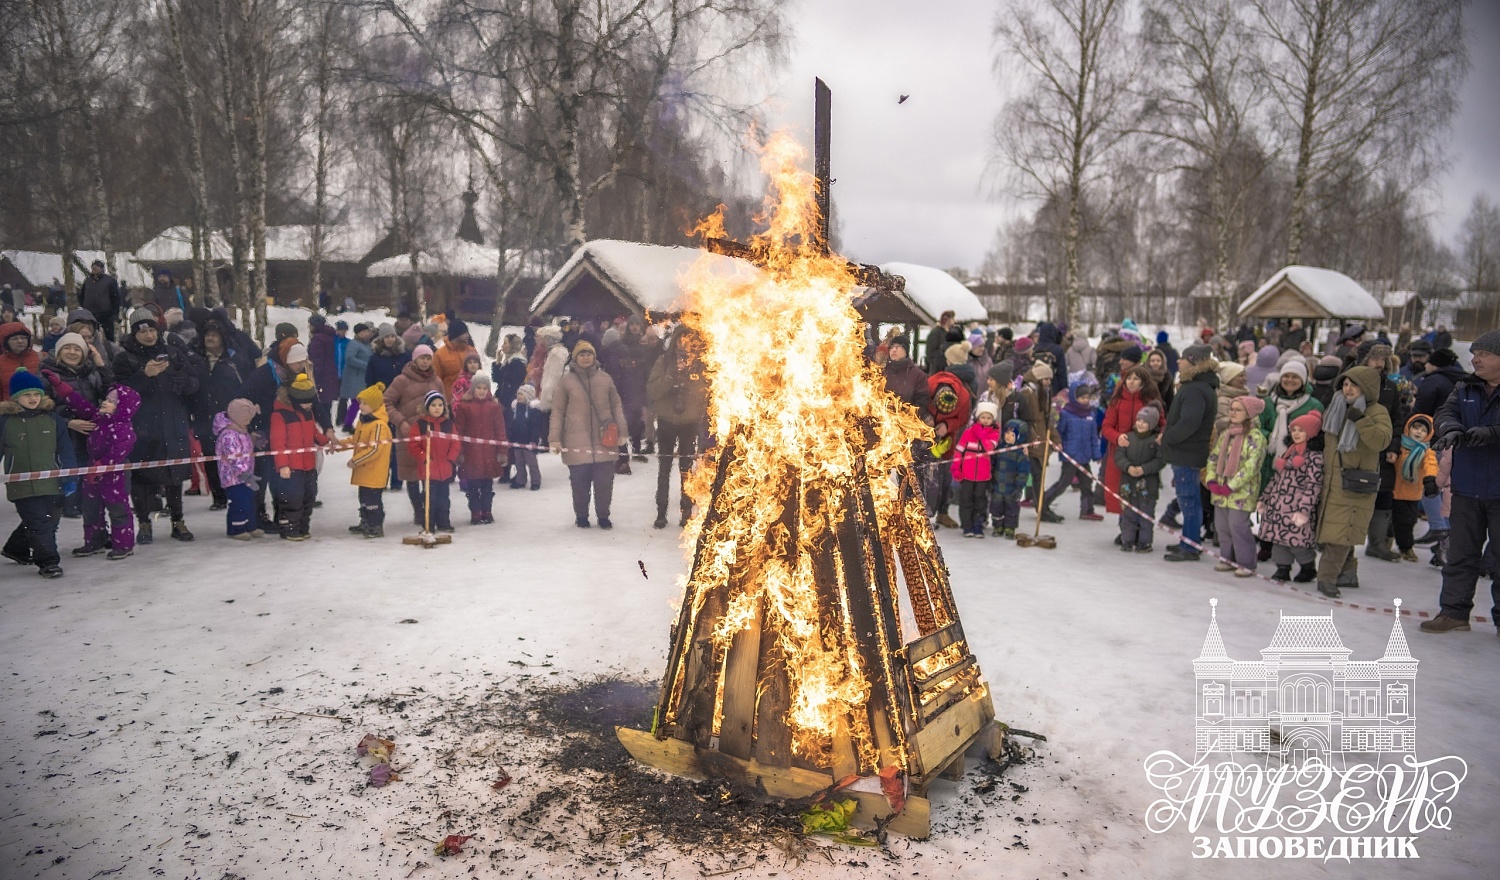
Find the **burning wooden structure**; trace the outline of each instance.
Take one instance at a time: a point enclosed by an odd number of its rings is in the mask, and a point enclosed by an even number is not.
[[[688,487],[699,508],[686,536],[694,550],[681,607],[674,627],[653,731],[618,730],[621,741],[637,759],[671,773],[698,778],[729,778],[759,784],[770,796],[796,798],[833,789],[860,802],[855,824],[924,838],[928,832],[926,788],[939,773],[961,774],[964,752],[994,720],[990,695],[964,634],[912,462],[912,440],[931,434],[913,412],[886,393],[880,375],[865,363],[849,289],[871,281],[867,270],[825,252],[813,179],[796,167],[802,150],[788,138],[772,138],[761,161],[774,190],[766,205],[770,228],[745,247],[763,271],[761,278],[728,280],[707,271],[682,280],[697,302],[683,320],[695,330],[712,383],[710,422],[719,445],[706,456]]]

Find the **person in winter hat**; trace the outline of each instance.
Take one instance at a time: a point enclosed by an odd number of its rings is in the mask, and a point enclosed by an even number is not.
[[[679,480],[679,526],[686,526],[692,512],[692,500],[681,487],[695,463],[696,444],[705,427],[709,394],[707,374],[701,356],[701,338],[680,326],[670,338],[666,348],[652,366],[646,387],[647,400],[656,417],[656,436],[659,442],[659,457],[655,500],[657,515],[652,527],[666,529],[674,452]],[[905,347],[906,337],[897,336],[890,343],[891,360],[886,364],[887,389],[891,389],[892,375],[897,377],[896,394],[906,400],[917,391],[899,384],[906,377],[920,385],[920,401],[927,401],[927,378],[910,360]]]
[[[1259,501],[1262,459],[1265,453],[1266,441],[1258,426],[1258,419],[1265,406],[1264,400],[1253,395],[1246,395],[1234,399],[1230,409],[1228,424],[1221,432],[1204,474],[1206,485],[1213,497],[1216,528],[1220,536],[1223,560],[1215,567],[1215,571],[1233,571],[1237,577],[1252,577],[1257,565],[1257,548],[1249,517]]]
[[[1321,405],[1325,412],[1336,391],[1334,385],[1335,381],[1342,371],[1342,360],[1336,356],[1328,355],[1319,359],[1317,365],[1310,371],[1311,384],[1310,393]]]
[[[1178,371],[1179,352],[1171,345],[1169,332],[1164,329],[1158,332],[1156,336],[1156,350],[1162,351],[1167,360],[1169,372],[1174,378]]]
[[[1366,541],[1376,505],[1376,494],[1345,486],[1344,473],[1354,471],[1377,472],[1383,455],[1390,445],[1393,431],[1389,411],[1380,402],[1380,374],[1369,366],[1356,366],[1343,373],[1335,383],[1339,390],[1325,412],[1322,426],[1324,441],[1324,482],[1318,524],[1318,542],[1321,546],[1317,581],[1319,591],[1330,598],[1340,597],[1341,588],[1358,587],[1356,546]]]
[[[929,404],[923,420],[934,428],[934,440],[929,452],[934,462],[923,462],[920,466],[928,515],[934,517],[937,525],[946,528],[959,528],[960,524],[949,515],[948,509],[953,491],[950,461],[954,445],[968,423],[974,399],[967,384],[959,377],[946,370],[933,374],[928,380]]]
[[[992,455],[1000,442],[1000,431],[995,421],[999,408],[994,402],[982,402],[976,406],[976,420],[961,435],[956,445],[951,466],[953,478],[958,487],[961,526],[965,537],[983,538],[985,516],[988,509],[988,490],[992,475]]]
[[[71,551],[74,557],[86,557],[108,550],[108,559],[116,562],[132,555],[135,542],[130,493],[130,476],[128,470],[85,475],[83,482],[84,545]],[[136,440],[133,419],[140,406],[140,397],[132,388],[122,385],[113,385],[96,406],[54,372],[48,371],[46,375],[56,394],[67,401],[70,409],[96,426],[87,436],[88,460],[92,465],[118,465],[128,462]]]
[[[454,390],[454,383],[466,373],[465,364],[469,356],[478,356],[478,352],[473,345],[468,326],[462,320],[454,319],[448,323],[447,336],[442,346],[436,349],[434,356],[434,369],[443,385],[445,395],[456,400],[462,393]]]
[[[1392,511],[1395,542],[1403,560],[1411,562],[1419,561],[1414,549],[1415,539],[1414,531],[1422,510],[1422,502],[1425,497],[1436,498],[1440,493],[1436,478],[1438,470],[1437,454],[1430,449],[1434,436],[1434,422],[1430,416],[1418,413],[1411,416],[1406,423],[1397,457]]]
[[[246,398],[236,398],[229,402],[225,410],[215,415],[212,423],[220,482],[226,495],[226,534],[231,539],[247,541],[265,534],[260,527],[255,497],[258,480],[255,465],[255,442],[249,427],[260,413],[260,407]]]
[[[1094,402],[1098,389],[1091,379],[1075,380],[1068,388],[1068,403],[1064,405],[1058,419],[1057,431],[1061,439],[1062,451],[1059,480],[1045,492],[1043,499],[1043,512],[1051,512],[1052,503],[1076,482],[1080,492],[1080,519],[1090,521],[1102,521],[1103,517],[1094,511],[1092,462],[1100,457],[1098,428],[1094,416]]]
[[[270,419],[269,446],[276,469],[271,488],[276,497],[282,539],[292,541],[304,541],[310,537],[310,519],[318,491],[317,454],[313,447],[326,445],[330,439],[318,428],[312,408],[319,400],[319,389],[307,373],[299,373],[290,385],[280,390]]]
[[[969,361],[969,347],[964,343],[954,343],[945,350],[945,357],[947,361],[946,371],[962,380],[970,392],[971,399],[978,397],[978,374],[973,366]]]
[[[1195,344],[1184,350],[1180,364],[1180,382],[1172,403],[1168,408],[1161,439],[1164,458],[1171,467],[1176,504],[1181,513],[1182,540],[1164,554],[1167,561],[1180,562],[1196,561],[1199,557],[1204,515],[1202,498],[1200,494],[1201,470],[1207,463],[1218,405],[1218,364],[1209,345]],[[1170,505],[1166,517],[1169,521],[1173,512]]]
[[[1261,394],[1265,391],[1263,387],[1271,377],[1277,374],[1277,365],[1281,355],[1280,351],[1276,346],[1268,344],[1259,349],[1255,356],[1253,363],[1247,366],[1246,370],[1247,386],[1252,393]]]
[[[438,532],[453,533],[450,516],[450,488],[455,476],[456,463],[462,452],[462,444],[455,436],[455,425],[449,414],[447,403],[441,391],[433,390],[425,396],[422,415],[411,423],[407,446],[409,453],[414,460],[419,478],[413,483],[426,486],[428,494],[425,500],[430,507],[423,511],[422,527]]]
[[[53,402],[45,396],[42,378],[25,369],[18,369],[10,376],[6,387],[8,399],[0,403],[0,461],[5,462],[7,473],[23,473],[73,467],[76,463],[72,444],[66,440],[67,425],[53,410]],[[0,551],[4,557],[23,565],[35,564],[41,577],[49,579],[63,576],[56,540],[62,496],[67,494],[62,478],[47,478],[6,483],[7,499],[14,504],[20,521]]]
[[[392,455],[391,441],[393,437],[384,401],[385,385],[377,382],[355,395],[358,407],[354,434],[336,447],[353,452],[347,466],[351,469],[350,483],[357,487],[360,521],[348,530],[367,538],[383,538],[384,507],[383,496],[387,483]]]
[[[188,356],[184,349],[162,334],[156,313],[147,307],[130,313],[129,335],[120,340],[122,349],[112,366],[117,383],[129,385],[140,395],[141,405],[134,418],[136,441],[130,456],[134,464],[186,458],[192,455],[191,401],[200,383],[190,368]],[[131,473],[132,506],[137,519],[136,544],[153,543],[151,515],[155,497],[161,496],[172,523],[171,538],[185,543],[195,540],[184,519],[182,483],[192,477],[192,466],[179,464],[140,468]]]
[[[41,363],[40,355],[33,347],[32,334],[27,326],[19,321],[13,321],[0,325],[0,401],[9,400],[8,388],[11,377],[20,369],[28,370],[34,377],[39,375]]]
[[[1110,453],[1119,474],[1119,492],[1122,501],[1119,524],[1120,530],[1121,551],[1146,553],[1152,551],[1152,534],[1155,518],[1155,509],[1161,486],[1160,473],[1166,464],[1157,435],[1161,421],[1160,403],[1147,403],[1136,412],[1127,444],[1113,444]]]
[[[1001,439],[1001,448],[993,456],[990,492],[990,511],[993,527],[992,535],[1013,539],[1019,523],[1020,501],[1031,476],[1030,457],[1026,448],[1020,448],[1031,441],[1030,425],[1023,419],[1013,418],[1005,424]]]
[[[1312,409],[1292,419],[1288,426],[1288,442],[1280,453],[1269,453],[1272,476],[1261,493],[1257,508],[1260,525],[1259,539],[1272,544],[1271,560],[1276,567],[1273,580],[1306,583],[1316,579],[1316,522],[1323,481],[1324,455],[1309,442],[1321,436],[1322,410]],[[1300,567],[1294,578],[1290,569],[1295,562]]]
[[[472,525],[493,524],[494,482],[504,471],[508,456],[505,416],[503,409],[491,392],[491,378],[482,372],[471,377],[468,389],[454,407],[454,422],[457,433],[463,437],[462,450],[458,473],[462,480],[470,511]]]
[[[511,489],[526,489],[530,480],[530,489],[534,491],[541,489],[541,475],[537,456],[538,446],[546,442],[547,419],[544,413],[530,406],[536,399],[536,390],[532,385],[523,383],[517,389],[508,414],[506,430],[510,445],[508,454],[515,472],[509,484]]]
[[[414,423],[424,415],[426,398],[433,390],[442,393],[442,385],[434,370],[432,348],[418,344],[412,353],[412,357],[388,386],[384,394],[384,401],[393,436],[399,438],[409,437]],[[409,443],[399,443],[394,450],[398,479],[406,483],[407,494],[413,511],[413,520],[417,525],[425,527],[426,521],[421,472],[409,451]]]

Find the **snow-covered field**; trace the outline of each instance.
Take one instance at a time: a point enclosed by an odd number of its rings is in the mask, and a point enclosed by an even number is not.
[[[1193,861],[1190,832],[1149,833],[1142,817],[1153,797],[1141,761],[1157,749],[1193,754],[1193,660],[1204,640],[1212,596],[1230,657],[1257,660],[1282,614],[1326,614],[1331,604],[1274,586],[1115,550],[1113,523],[1078,523],[1070,494],[1054,552],[939,532],[966,630],[991,686],[999,719],[1049,736],[1033,762],[1007,772],[997,792],[976,791],[982,772],[933,786],[933,838],[892,842],[890,853],[830,846],[799,865],[777,849],[672,848],[568,798],[574,770],[547,757],[548,717],[512,717],[504,692],[607,675],[648,682],[660,674],[684,559],[676,529],[652,530],[654,462],[617,479],[613,532],[573,528],[563,466],[547,455],[541,492],[498,490],[495,526],[470,526],[455,492],[455,543],[427,551],[399,542],[412,529],[405,494],[387,493],[387,539],[369,542],[346,533],[356,506],[339,456],[328,461],[310,543],[230,542],[206,498],[187,499],[194,545],[160,539],[123,563],[65,557],[82,539],[78,520],[65,521],[60,537],[67,577],[53,582],[5,561],[0,577],[0,877],[382,878],[484,876],[689,878],[740,868],[727,877],[827,876],[876,877],[1493,877],[1500,860],[1500,704],[1490,697],[1500,646],[1491,625],[1448,636],[1425,636],[1405,617],[1406,636],[1420,664],[1415,700],[1421,756],[1461,755],[1470,770],[1453,808],[1452,831],[1422,834],[1419,861]],[[1438,576],[1427,564],[1363,562],[1356,602],[1434,611]],[[1387,614],[1334,609],[1334,620],[1355,661],[1380,657],[1394,620]],[[369,789],[352,747],[365,732],[395,739],[402,781]],[[430,843],[452,833],[474,835],[461,856],[438,859]],[[490,788],[502,766],[516,778],[505,789]],[[8,533],[16,516],[4,505],[0,525]]]

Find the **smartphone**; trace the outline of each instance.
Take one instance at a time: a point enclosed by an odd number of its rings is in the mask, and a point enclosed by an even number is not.
[[[167,354],[159,354],[152,359],[155,361],[160,361],[164,362],[170,359]]]

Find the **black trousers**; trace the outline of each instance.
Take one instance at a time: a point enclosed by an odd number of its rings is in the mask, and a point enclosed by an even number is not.
[[[385,515],[383,505],[384,489],[374,488],[358,487],[358,494],[360,520],[361,524],[368,526],[383,526]]]
[[[4,552],[12,558],[19,560],[29,560],[40,568],[58,563],[61,559],[57,547],[56,533],[60,521],[61,495],[46,495],[20,499],[14,502],[20,521],[4,545]]]
[[[181,483],[171,483],[167,485],[144,483],[132,479],[130,490],[132,502],[137,519],[142,522],[147,522],[151,515],[151,497],[158,489],[162,492],[169,517],[174,521],[183,520],[183,488]]]
[[[956,482],[959,505],[960,524],[965,533],[982,531],[988,510],[989,481],[960,480]]]
[[[1093,478],[1088,465],[1078,466],[1067,460],[1062,460],[1058,481],[1051,487],[1046,490],[1043,500],[1043,509],[1050,509],[1054,501],[1076,482],[1079,486],[1081,513],[1090,515],[1094,509]]]
[[[430,505],[430,527],[434,529],[451,529],[451,519],[450,480],[446,481],[434,480],[430,481],[431,494]],[[415,523],[420,526],[427,527],[428,502],[424,497],[423,484],[422,480],[408,480],[405,485],[413,507]]]
[[[227,503],[227,497],[220,478],[217,458],[203,463],[208,487],[215,503]],[[212,444],[208,444],[205,448],[212,450]]]
[[[489,479],[469,480],[465,491],[471,516],[489,512],[492,508],[494,495],[494,481]]]
[[[1500,548],[1500,499],[1483,500],[1455,494],[1451,498],[1450,532],[1447,541],[1447,561],[1442,570],[1442,587],[1440,597],[1441,614],[1467,621],[1473,608],[1478,579],[1486,567],[1485,552],[1487,543]],[[1492,605],[1491,620],[1500,620],[1500,578],[1491,582]]]
[[[592,491],[595,510],[600,521],[604,521],[610,519],[610,509],[615,471],[615,461],[569,465],[573,505],[576,519],[586,521],[588,517],[590,495]]]
[[[309,534],[311,515],[318,488],[318,473],[314,470],[292,470],[289,477],[283,478],[278,472],[271,482],[278,510],[278,524],[283,535],[301,536]]]
[[[676,455],[679,475],[679,506],[682,513],[691,513],[692,502],[681,489],[681,484],[685,479],[688,472],[693,466],[697,440],[700,428],[698,424],[675,424],[657,419],[657,437],[659,460],[656,500],[658,517],[665,517],[668,506],[671,482],[672,456]]]
[[[1015,530],[1019,526],[1020,504],[1020,493],[1008,496],[1002,493],[991,491],[990,511],[994,528]]]
[[[1420,501],[1413,501],[1393,499],[1392,513],[1394,538],[1399,549],[1403,552],[1410,551],[1414,547],[1415,533],[1415,526],[1419,520],[1422,507]]]

